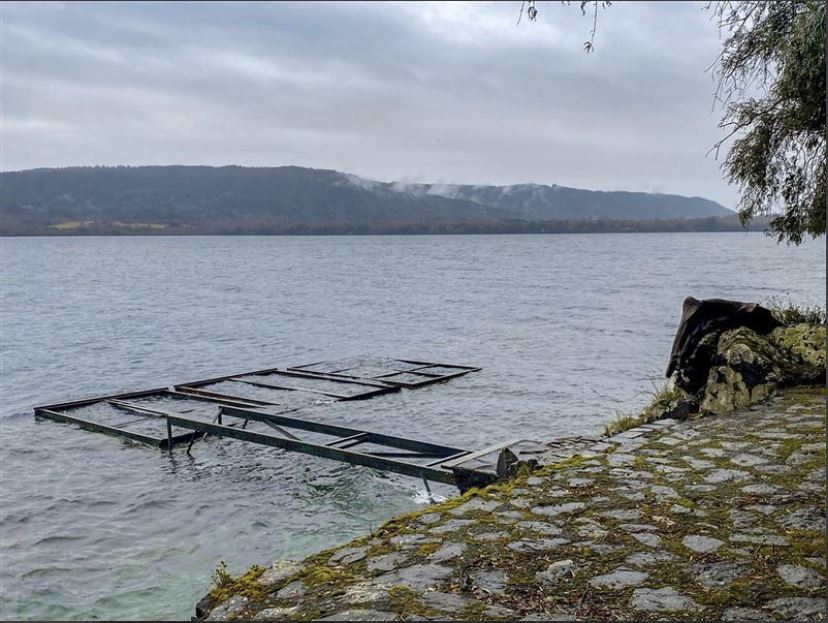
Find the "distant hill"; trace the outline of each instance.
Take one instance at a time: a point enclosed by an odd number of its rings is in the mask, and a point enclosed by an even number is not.
[[[598,191],[584,190],[554,185],[522,184],[504,186],[470,185],[379,183],[354,177],[355,183],[361,183],[369,187],[390,189],[419,196],[437,196],[470,201],[508,212],[511,218],[518,218],[526,220],[631,219],[640,220],[714,217],[719,216],[732,216],[733,212],[713,201],[704,198],[652,193],[617,191]]]
[[[0,172],[0,234],[153,232],[158,233],[286,233],[318,230],[346,233],[350,229],[369,231],[417,227],[435,230],[459,224],[475,224],[479,229],[516,221],[545,221],[691,219],[722,217],[732,221],[733,213],[715,202],[698,197],[612,191],[593,191],[531,184],[488,186],[384,183],[334,171],[289,166],[272,168],[185,166],[145,166],[137,167],[77,167]]]

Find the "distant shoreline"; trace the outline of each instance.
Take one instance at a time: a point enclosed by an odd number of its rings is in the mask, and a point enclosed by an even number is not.
[[[745,227],[735,217],[710,217],[694,219],[646,220],[572,220],[538,221],[507,220],[474,222],[447,222],[308,224],[278,225],[258,223],[212,224],[203,226],[155,223],[108,223],[104,222],[60,223],[48,226],[32,226],[21,223],[0,223],[0,237],[53,237],[104,236],[239,236],[329,236],[382,235],[469,235],[611,233],[689,233],[767,231],[767,219],[757,219]]]
[[[302,167],[123,166],[40,169],[0,173],[3,189],[0,205],[0,235],[347,235],[480,234],[712,231],[742,230],[737,214],[714,201],[701,197],[656,193],[586,190],[555,185],[517,184],[505,186],[442,184],[410,184],[380,182],[337,171]]]

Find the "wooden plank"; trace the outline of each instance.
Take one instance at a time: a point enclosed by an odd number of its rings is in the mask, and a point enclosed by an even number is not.
[[[386,458],[371,456],[363,453],[258,433],[248,430],[233,428],[178,416],[171,416],[167,417],[170,424],[182,428],[187,428],[223,437],[233,438],[319,457],[401,474],[449,484],[455,484],[454,475],[450,472]]]
[[[112,426],[103,425],[89,420],[57,411],[44,407],[38,407],[34,410],[36,416],[44,417],[58,422],[75,424],[84,429],[113,436],[125,438],[135,441],[141,442],[152,446],[161,447],[162,443],[166,443],[166,439],[116,428]]]

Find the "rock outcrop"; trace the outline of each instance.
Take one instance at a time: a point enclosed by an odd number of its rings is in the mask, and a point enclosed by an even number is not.
[[[826,327],[822,325],[799,324],[792,326],[777,328],[767,335],[763,336],[747,328],[740,328],[725,332],[718,337],[715,353],[711,360],[706,383],[701,393],[699,408],[701,412],[721,414],[755,403],[763,401],[781,387],[824,383],[826,373]]]
[[[780,387],[824,383],[826,376],[826,328],[824,324],[798,324],[785,326],[774,317],[770,311],[756,304],[714,299],[701,301],[688,297],[684,302],[682,320],[674,341],[667,376],[671,379],[672,387],[648,409],[664,413],[652,414],[648,419],[667,417],[683,418],[694,412],[721,414],[767,399]]]
[[[676,385],[683,390],[690,393],[697,393],[705,383],[711,359],[715,352],[715,344],[718,337],[725,331],[741,327],[748,328],[760,334],[766,334],[782,324],[772,316],[771,311],[754,303],[746,303],[721,299],[709,299],[700,301],[692,297],[688,297],[683,301],[682,314],[679,327],[676,333],[666,374],[667,378],[674,377]]]

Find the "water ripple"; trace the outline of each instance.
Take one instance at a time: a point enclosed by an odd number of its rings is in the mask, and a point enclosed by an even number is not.
[[[366,532],[393,515],[429,501],[419,481],[231,441],[212,439],[194,446],[194,457],[166,453],[31,417],[31,406],[260,368],[365,354],[429,358],[483,366],[483,371],[446,384],[361,402],[336,403],[310,412],[317,419],[477,448],[507,438],[594,432],[607,416],[642,405],[663,371],[684,296],[761,300],[773,295],[812,305],[825,300],[825,239],[798,248],[780,247],[760,234],[718,234],[527,236],[267,238],[175,238],[153,237],[3,239],[0,341],[0,509],[0,599],[3,619],[186,619],[209,583],[210,570],[224,558],[235,572],[275,557],[298,558]],[[450,487],[431,485],[435,496],[451,495]]]

